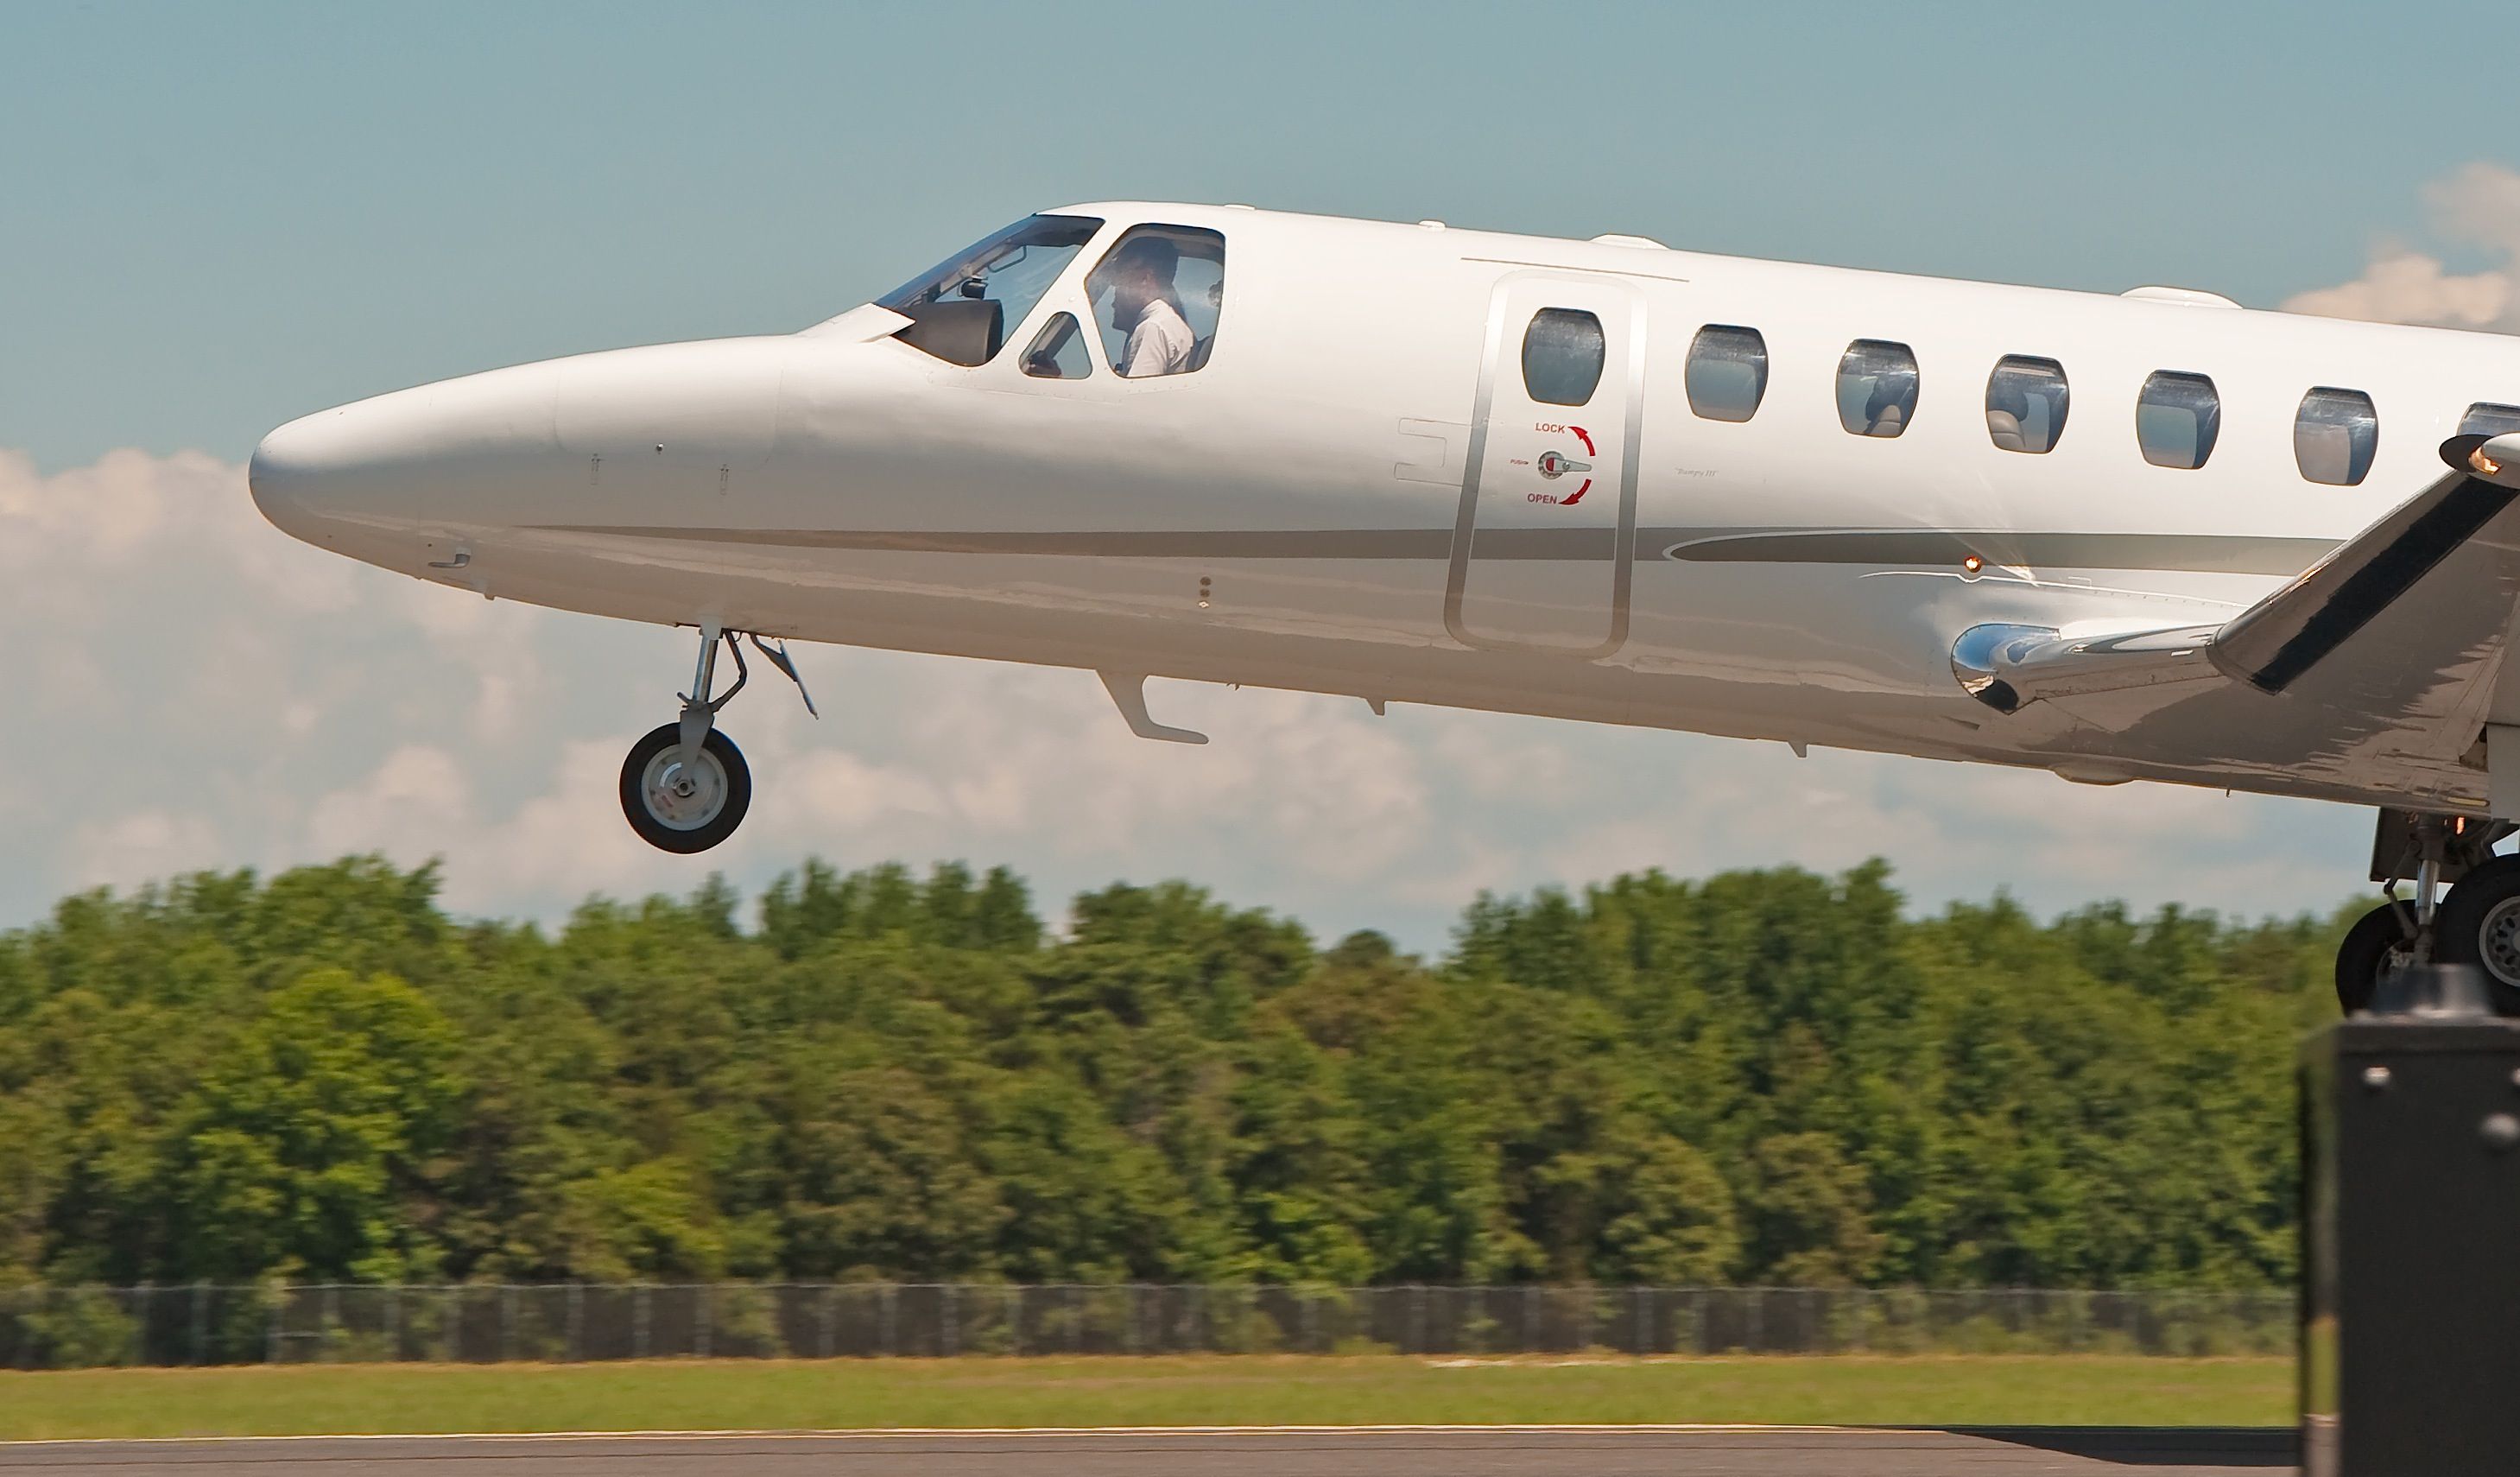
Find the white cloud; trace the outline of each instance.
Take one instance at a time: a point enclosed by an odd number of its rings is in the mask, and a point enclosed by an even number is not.
[[[66,885],[81,889],[100,885],[126,889],[181,872],[216,866],[220,863],[219,839],[211,823],[203,816],[149,809],[80,823],[71,833],[60,861]]]
[[[828,718],[810,722],[781,677],[762,669],[725,722],[752,762],[757,802],[742,832],[704,858],[667,857],[637,842],[617,813],[617,765],[633,738],[668,718],[690,672],[690,634],[527,608],[391,576],[296,544],[261,523],[235,466],[120,451],[92,467],[40,476],[23,458],[0,452],[0,684],[41,719],[43,784],[19,790],[13,844],[0,864],[0,924],[37,916],[63,891],[213,865],[273,868],[375,849],[407,864],[442,856],[448,905],[472,914],[556,918],[592,892],[687,891],[714,869],[751,890],[814,853],[844,867],[955,858],[1015,866],[1054,916],[1070,893],[1120,878],[1192,877],[1236,902],[1294,913],[1327,934],[1371,925],[1431,950],[1474,892],[1583,883],[1650,865],[1681,874],[1787,861],[1830,871],[1883,853],[1921,907],[2008,887],[2036,908],[2122,893],[2251,911],[2323,907],[2351,890],[2364,823],[2357,811],[2142,786],[2092,792],[2042,776],[1822,750],[1798,761],[1780,745],[1403,706],[1378,719],[1354,699],[1158,681],[1148,694],[1157,718],[1212,734],[1202,748],[1132,738],[1091,675],[814,647],[797,653]]]
[[[2365,272],[2353,282],[2295,294],[2281,305],[2289,311],[2366,320],[2520,333],[2520,172],[2493,163],[2473,162],[2425,188],[2424,200],[2435,229],[2449,242],[2485,252],[2500,264],[2471,273],[2454,273],[2438,257],[2403,245],[2389,244],[2376,250]]]
[[[2283,302],[2287,311],[2373,321],[2476,329],[2510,327],[2514,295],[2514,282],[2509,270],[2491,270],[2465,275],[2450,274],[2439,259],[2408,248],[2393,248],[2374,258],[2362,277],[2341,286],[2301,292]]]
[[[2477,160],[2425,188],[2425,199],[2441,229],[2454,240],[2494,247],[2509,255],[2520,255],[2520,170]]]
[[[335,855],[373,850],[399,852],[441,850],[472,827],[472,785],[454,757],[442,748],[412,743],[392,751],[374,772],[357,783],[326,794],[314,804],[303,834],[322,854]]]

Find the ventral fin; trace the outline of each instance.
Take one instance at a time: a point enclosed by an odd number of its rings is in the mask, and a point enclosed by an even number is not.
[[[1155,723],[1149,715],[1144,694],[1146,674],[1099,671],[1098,676],[1133,734],[1143,738],[1189,744],[1206,744],[1209,740],[1204,733]]]

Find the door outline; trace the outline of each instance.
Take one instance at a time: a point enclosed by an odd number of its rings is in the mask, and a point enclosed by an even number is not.
[[[1646,351],[1647,298],[1633,283],[1545,270],[1512,272],[1498,280],[1492,292],[1446,587],[1443,618],[1448,634],[1471,649],[1544,653],[1595,661],[1609,656],[1625,645],[1630,626]],[[1462,613],[1471,561],[1494,394],[1503,366],[1508,327],[1508,302],[1516,287],[1534,282],[1579,284],[1586,290],[1609,289],[1624,300],[1627,317],[1626,409],[1620,443],[1622,450],[1608,628],[1605,641],[1588,649],[1483,636],[1468,630]],[[1619,368],[1605,365],[1605,377]]]

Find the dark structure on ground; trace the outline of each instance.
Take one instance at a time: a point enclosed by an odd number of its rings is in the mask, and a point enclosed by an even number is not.
[[[2315,1477],[2358,1477],[2419,1472],[2435,1477],[2509,1472],[2520,1455],[2520,1403],[2511,1396],[2520,1365],[2510,1322],[2520,1308],[2520,1022],[2487,1014],[2480,982],[2470,970],[2409,969],[2382,988],[2381,1013],[2356,1015],[2312,1037],[2303,1050],[2302,1095],[2305,1192],[2301,1365],[2305,1470]]]

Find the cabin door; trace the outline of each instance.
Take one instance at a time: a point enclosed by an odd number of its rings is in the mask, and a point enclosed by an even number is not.
[[[1646,320],[1643,296],[1635,286],[1610,277],[1532,271],[1508,276],[1497,285],[1490,305],[1446,596],[1447,630],[1464,645],[1598,658],[1614,652],[1625,641],[1632,577]]]

